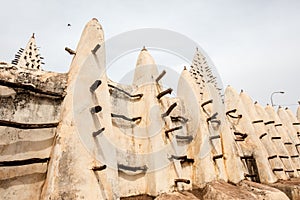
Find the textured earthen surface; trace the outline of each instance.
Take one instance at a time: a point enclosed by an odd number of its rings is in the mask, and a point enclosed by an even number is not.
[[[278,189],[282,191],[291,199],[300,199],[300,180],[298,179],[293,179],[289,180],[282,180],[276,183],[272,184],[270,184],[270,186]]]
[[[60,108],[65,92],[67,80],[66,74],[62,74],[43,71],[33,71],[2,63],[0,66],[0,117],[1,115],[0,123],[0,199],[41,199],[41,191],[46,179],[46,175],[48,167],[48,161],[50,157],[56,134],[56,128],[60,119]]]
[[[190,70],[184,69],[179,79],[177,97],[169,96],[173,88],[163,88],[164,78],[157,79],[160,75],[154,60],[147,49],[143,48],[138,57],[132,85],[123,85],[110,80],[106,74],[104,35],[98,20],[92,19],[85,27],[76,50],[68,73],[47,72],[41,69],[41,57],[35,47],[35,40],[33,35],[27,46],[11,64],[0,62],[0,199],[122,199],[126,200],[151,199],[273,199],[299,199],[299,173],[300,168],[299,147],[299,119],[291,111],[280,108],[277,113],[270,105],[265,108],[255,102],[244,92],[238,93],[231,87],[227,87],[224,98],[205,55],[197,49]],[[26,56],[33,56],[38,59],[28,60]]]

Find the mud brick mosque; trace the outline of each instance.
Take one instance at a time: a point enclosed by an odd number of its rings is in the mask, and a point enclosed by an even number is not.
[[[265,107],[256,102],[244,91],[238,92],[229,86],[224,90],[220,87],[209,63],[201,50],[195,50],[195,55],[191,66],[183,68],[178,83],[176,96],[170,96],[174,89],[163,87],[164,77],[169,71],[159,71],[153,58],[144,46],[137,59],[132,85],[126,85],[110,80],[106,73],[104,35],[103,30],[97,19],[92,19],[84,28],[76,50],[66,49],[73,57],[68,73],[57,73],[43,70],[43,59],[32,35],[26,47],[18,50],[12,63],[0,61],[0,199],[58,200],[63,199],[245,199],[300,199],[300,107],[295,115],[290,109],[280,107],[276,111],[270,104]]]

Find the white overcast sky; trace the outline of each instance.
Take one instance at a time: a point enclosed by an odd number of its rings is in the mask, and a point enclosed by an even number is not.
[[[63,0],[36,0],[16,1],[1,0],[0,24],[1,28],[0,47],[0,61],[10,62],[14,57],[15,52],[26,45],[32,33],[36,33],[36,39],[46,63],[43,69],[52,71],[67,72],[72,57],[63,50],[65,46],[75,49],[83,28],[91,18],[96,17],[103,27],[106,39],[127,31],[140,28],[159,28],[168,29],[182,34],[197,42],[208,55],[215,65],[222,79],[224,86],[230,85],[238,90],[243,89],[255,100],[264,105],[270,102],[270,96],[273,91],[285,91],[285,95],[277,94],[273,99],[275,104],[296,104],[300,97],[299,81],[300,73],[300,0],[294,0],[162,0],[121,0],[117,1],[111,0],[106,2],[98,0],[93,1]],[[135,66],[134,58],[130,63],[125,64]],[[289,106],[295,111],[296,105]],[[178,62],[171,65],[182,65]],[[72,27],[66,27],[69,22]]]

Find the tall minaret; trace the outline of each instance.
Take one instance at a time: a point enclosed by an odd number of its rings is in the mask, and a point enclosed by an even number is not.
[[[149,83],[154,82],[154,79],[159,75],[157,67],[153,58],[145,47],[144,46],[140,53],[137,60],[134,76],[133,85],[138,86]]]
[[[42,62],[43,57],[40,56],[38,48],[36,45],[34,34],[33,34],[30,39],[25,49],[21,48],[20,49],[15,56],[15,58],[12,62],[12,64],[16,65],[21,68],[24,68],[34,70],[42,70],[41,65],[45,63]]]

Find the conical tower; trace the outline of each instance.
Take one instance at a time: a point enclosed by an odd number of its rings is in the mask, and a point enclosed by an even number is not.
[[[158,75],[158,70],[154,60],[145,47],[144,46],[140,53],[137,60],[135,72],[134,74],[133,85],[138,86],[144,84],[150,83],[156,81],[154,80]]]
[[[18,52],[16,53],[15,58],[12,62],[12,64],[16,65],[19,67],[28,69],[33,70],[42,70],[41,65],[45,64],[42,62],[43,58],[39,53],[39,50],[37,46],[36,45],[34,33],[33,33],[25,49],[21,48],[20,48]]]

